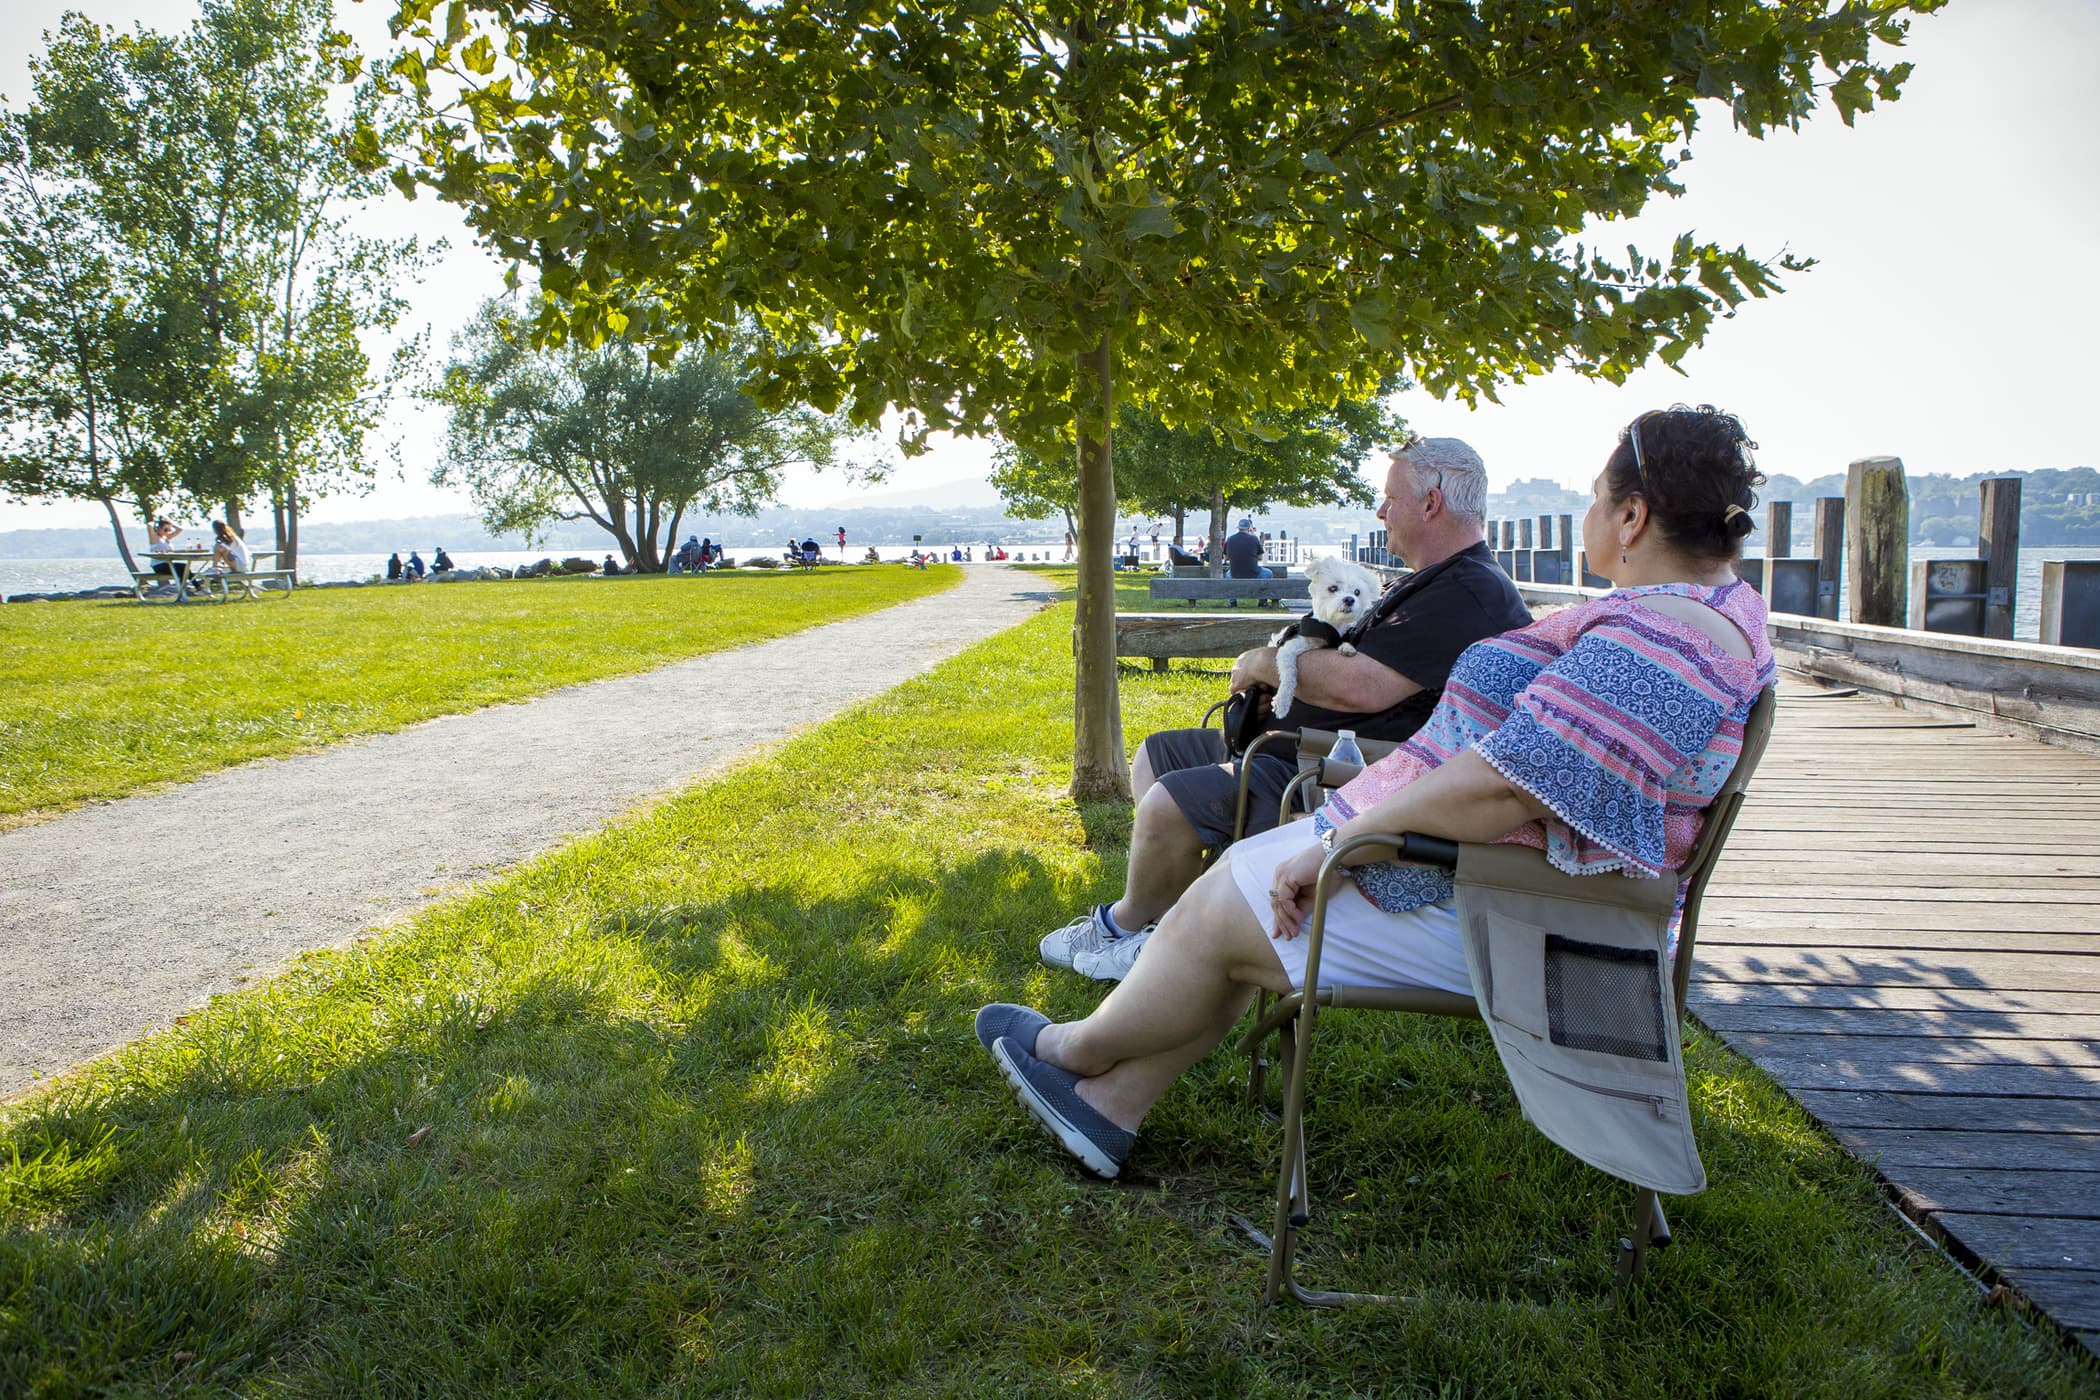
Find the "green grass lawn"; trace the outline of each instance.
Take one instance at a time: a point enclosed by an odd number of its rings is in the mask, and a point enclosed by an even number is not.
[[[960,569],[847,568],[777,574],[736,573],[610,580],[568,579],[300,591],[289,599],[185,607],[110,603],[62,603],[0,607],[0,829],[26,815],[339,740],[759,641],[944,589],[960,581]]]
[[[0,1115],[0,1393],[1156,1396],[2063,1396],[2095,1394],[2094,1375],[2049,1334],[1994,1310],[1888,1215],[1867,1175],[1749,1066],[1694,1032],[1688,1062],[1711,1189],[1670,1206],[1677,1237],[1627,1311],[1607,1310],[1611,1242],[1627,1221],[1630,1191],[1565,1157],[1524,1124],[1479,1027],[1333,1014],[1324,1025],[1310,1124],[1316,1217],[1303,1253],[1314,1283],[1421,1292],[1415,1308],[1324,1313],[1260,1305],[1262,1259],[1229,1225],[1233,1212],[1267,1218],[1276,1130],[1242,1106],[1239,1059],[1222,1052],[1187,1077],[1147,1125],[1123,1183],[1091,1183],[1024,1120],[971,1034],[982,1001],[1018,998],[1077,1015],[1100,989],[1035,962],[1037,936],[1120,885],[1129,810],[1068,801],[1071,609],[1062,606],[626,825],[549,855],[380,939],[304,960],[272,984],[228,997]],[[1216,690],[1216,672],[1123,673],[1128,732],[1186,721]]]

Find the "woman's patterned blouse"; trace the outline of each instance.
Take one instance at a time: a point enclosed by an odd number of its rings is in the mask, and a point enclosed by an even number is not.
[[[1578,876],[1611,872],[1652,879],[1687,862],[1704,815],[1740,754],[1746,719],[1759,693],[1775,676],[1762,596],[1740,581],[1714,588],[1679,583],[1620,589],[1468,648],[1461,656],[1431,717],[1412,739],[1338,790],[1314,817],[1320,831],[1337,826],[1468,748],[1551,811],[1551,818],[1527,823],[1503,839],[1544,849],[1554,867]],[[1368,900],[1396,914],[1453,897],[1452,877],[1442,869],[1389,862],[1354,866],[1351,873]],[[1641,604],[1641,598],[1662,592],[1703,602],[1740,626],[1754,653],[1746,660],[1730,656],[1700,629]]]

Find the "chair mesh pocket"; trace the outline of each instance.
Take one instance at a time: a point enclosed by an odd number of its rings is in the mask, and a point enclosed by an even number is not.
[[[1550,1040],[1556,1045],[1625,1057],[1656,1061],[1668,1061],[1658,957],[1652,949],[1628,949],[1576,940],[1548,933],[1545,940],[1545,996]]]

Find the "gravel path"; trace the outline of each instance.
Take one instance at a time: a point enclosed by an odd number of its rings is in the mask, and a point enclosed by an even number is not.
[[[261,760],[146,796],[108,802],[0,835],[0,992],[0,1101],[132,1038],[212,996],[275,970],[296,952],[339,944],[368,928],[409,916],[438,896],[585,833],[736,761],[760,745],[900,683],[971,644],[1022,621],[1049,599],[1037,578],[1002,567],[973,566],[956,589],[869,615],[629,677],[569,687],[532,700],[443,718],[289,759]],[[764,703],[709,710],[699,696],[763,694]]]

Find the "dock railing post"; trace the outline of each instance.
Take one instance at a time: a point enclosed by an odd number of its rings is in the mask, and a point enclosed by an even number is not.
[[[2100,561],[2050,561],[2042,564],[2039,641],[2046,644],[2100,649]]]
[[[1789,500],[1768,502],[1766,537],[1764,545],[1764,555],[1767,559],[1792,557],[1792,504]]]
[[[1841,575],[1845,550],[1845,501],[1843,497],[1821,497],[1815,501],[1813,533],[1819,566],[1817,615],[1828,620],[1838,620]]]
[[[1533,521],[1527,517],[1516,521],[1517,537],[1516,548],[1525,551],[1533,549]]]
[[[1979,556],[1984,562],[1985,605],[1983,611],[1984,637],[2011,640],[2016,631],[2021,479],[2016,477],[1987,478],[1980,485]]]
[[[1908,565],[1909,501],[1903,464],[1897,456],[1882,456],[1858,459],[1848,465],[1846,493],[1847,510],[1855,525],[1849,532],[1846,566],[1850,579],[1850,622],[1896,627],[1906,626],[1908,615]]]
[[[1579,543],[1575,538],[1572,514],[1561,514],[1558,518],[1558,540],[1560,551],[1564,558],[1563,577],[1569,585],[1580,585],[1582,581],[1578,568],[1578,557]]]

